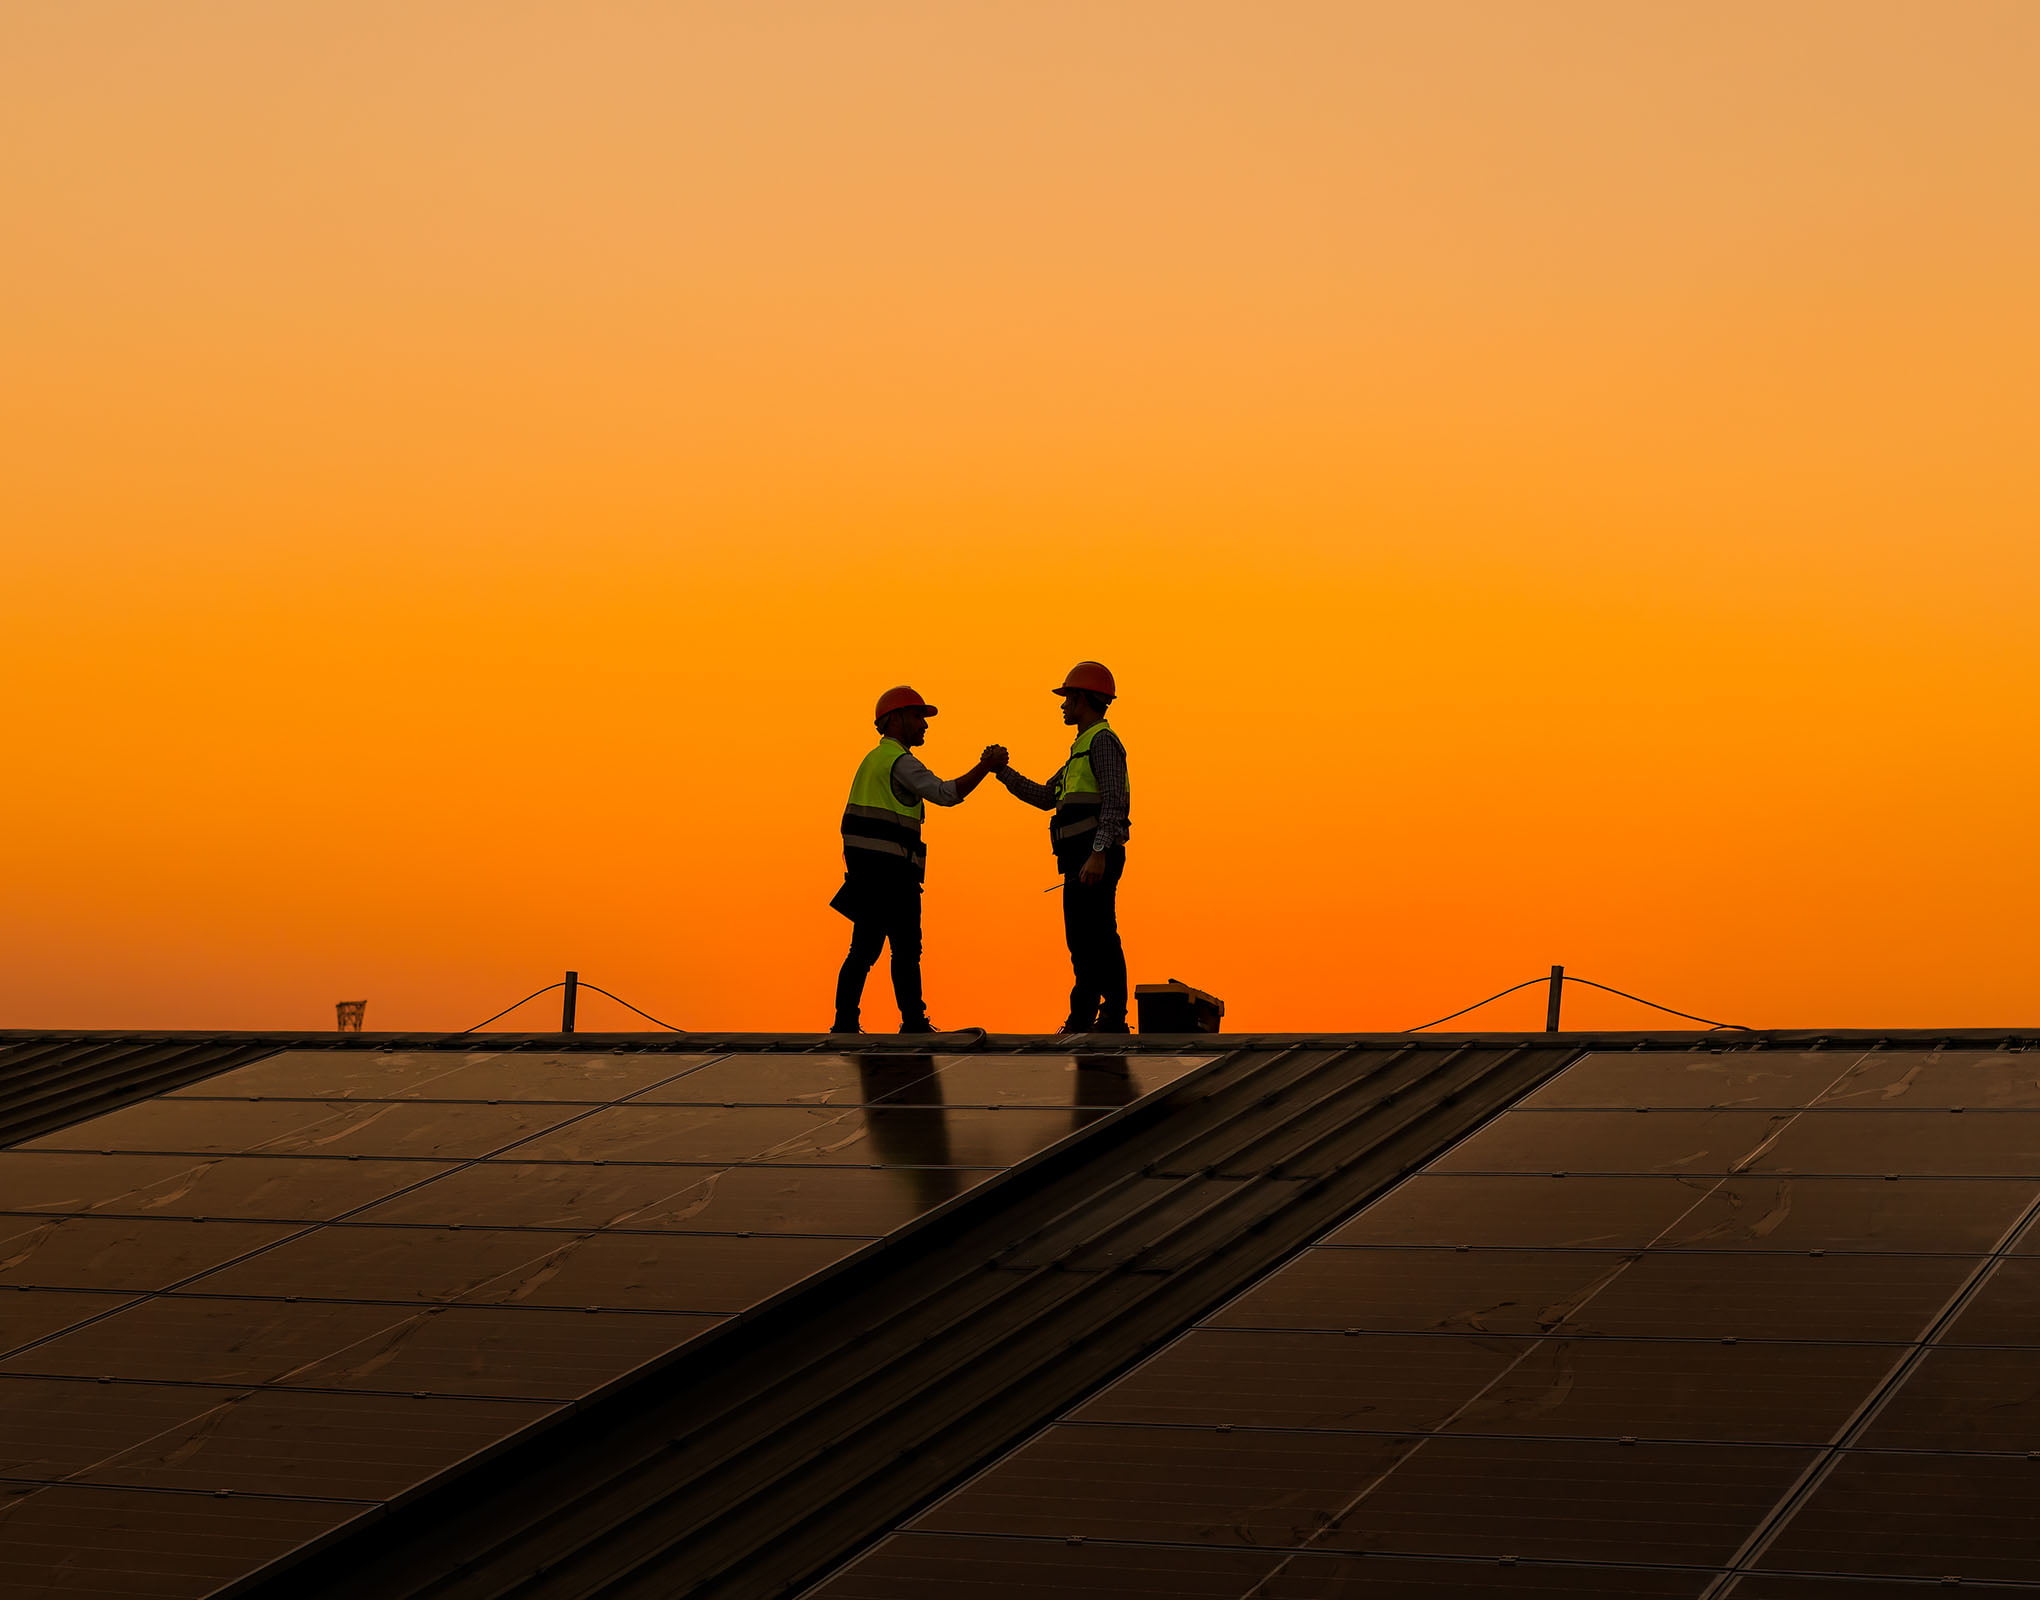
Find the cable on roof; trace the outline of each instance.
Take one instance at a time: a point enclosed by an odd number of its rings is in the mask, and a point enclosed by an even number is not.
[[[1480,1008],[1498,999],[1522,989],[1551,981],[1545,977],[1539,977],[1516,984],[1481,1001],[1428,1023],[1401,1031],[1412,1033],[1436,1026]]]
[[[1587,985],[1683,1019],[1708,1024],[1711,1031],[1758,1031],[1745,1025],[1720,1022],[1677,1010],[1595,981],[1567,973],[1561,981]],[[1481,1001],[1428,1023],[1401,1031],[1412,1034],[1436,1026],[1483,1007],[1493,1001],[1522,989],[1555,981],[1548,977],[1537,977],[1515,985]]]
[[[582,980],[579,986],[605,996],[645,1019],[671,1031],[684,1033],[688,1030],[673,1025],[655,1017],[597,985]]]
[[[550,984],[486,1019],[460,1031],[455,1036],[473,1032],[506,1015],[532,1000],[552,990],[564,987],[564,981]],[[593,985],[582,985],[587,988]]]
[[[1712,1029],[1730,1031],[1757,1031],[1745,1025],[1724,1023],[1676,1010],[1594,981],[1576,977],[1568,973],[1563,981],[1570,983],[1582,983],[1684,1019],[1709,1024]]]

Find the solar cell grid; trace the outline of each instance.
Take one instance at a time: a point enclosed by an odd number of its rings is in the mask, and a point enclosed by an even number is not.
[[[734,1055],[633,1098],[635,1103],[721,1103],[741,1106],[776,1102],[842,1106],[909,1101],[965,1107],[990,1106],[1108,1109],[1131,1102],[1211,1062],[1211,1056],[1068,1056],[1001,1053],[914,1055],[876,1052],[862,1055]]]
[[[893,1536],[815,1592],[816,1600],[951,1600],[962,1594],[977,1600],[1120,1600],[1125,1597],[1177,1600],[1500,1600],[1527,1595],[1590,1595],[1609,1600],[1680,1600],[1700,1594],[1707,1574],[1429,1558],[1373,1557],[1174,1548],[1115,1543],[909,1533]]]
[[[332,1218],[450,1170],[453,1164],[420,1161],[249,1156],[102,1155],[30,1151],[0,1151],[0,1211],[101,1212],[124,1215],[316,1221]]]
[[[186,1288],[196,1294],[426,1302],[498,1303],[727,1314],[737,1312],[856,1251],[862,1240],[799,1237],[731,1237],[712,1235],[598,1234],[350,1225],[321,1228],[240,1263],[190,1281]]]
[[[1926,1256],[1788,1256],[1753,1253],[1508,1251],[1320,1249],[1308,1253],[1209,1319],[1209,1325],[1519,1334],[1561,1331],[1581,1334],[1835,1340],[1902,1340],[1914,1338],[1973,1269],[1967,1258]]]
[[[1891,1347],[1690,1340],[1660,1341],[1338,1334],[1209,1329],[1182,1338],[1073,1414],[1078,1421],[1655,1438],[1665,1440],[1818,1444],[1827,1440],[1901,1358]]]
[[[1808,1051],[1624,1052],[1588,1053],[1558,1077],[1520,1102],[1523,1108],[1653,1107],[1660,1108],[1786,1108],[1807,1106],[1850,1075],[1862,1058],[1859,1052]]]
[[[1896,1108],[1914,1109],[1956,1107],[2040,1109],[2040,1050],[1989,1052],[1963,1051],[1927,1052],[1891,1050],[1872,1052],[1850,1076],[1815,1102],[1820,1107],[1877,1109]]]
[[[0,1355],[54,1335],[83,1322],[133,1303],[132,1296],[17,1288],[0,1291]]]
[[[658,1164],[553,1164],[505,1160],[472,1166],[359,1213],[362,1221],[588,1229],[606,1228],[881,1236],[994,1175],[994,1169],[813,1167],[723,1167]]]
[[[1433,1172],[1616,1173],[1730,1173],[1745,1164],[1794,1120],[1792,1112],[1675,1110],[1519,1111],[1501,1116],[1426,1169]]]
[[[1731,1050],[1593,1055],[1393,1190],[914,1522],[921,1539],[1156,1542],[1217,1553],[1242,1546],[1377,1549],[1393,1558],[1507,1555],[1664,1571],[1669,1593],[1846,1600],[1946,1577],[2040,1585],[2040,1520],[2031,1516],[2040,1448],[2040,1053]],[[830,1600],[953,1559],[903,1536],[816,1592]],[[1339,1573],[1306,1590],[1259,1578],[1240,1595],[1430,1593],[1424,1586],[1370,1590]],[[1529,1567],[1514,1565],[1496,1593],[1515,1593]],[[1564,1576],[1556,1592],[1598,1592]]]
[[[609,1101],[716,1060],[714,1055],[655,1052],[603,1053],[474,1051],[287,1051],[171,1092],[168,1098],[269,1097],[309,1099],[552,1099]]]
[[[1920,1450],[2027,1452],[2040,1437],[2040,1348],[1938,1348],[1928,1351],[1871,1418],[1855,1441],[1865,1447]]]
[[[1070,1110],[993,1110],[899,1103],[857,1109],[630,1104],[601,1110],[569,1126],[522,1143],[513,1154],[521,1160],[594,1160],[723,1163],[738,1161],[838,1165],[1009,1166],[1075,1131]]]
[[[0,1489],[0,1592],[27,1597],[59,1593],[72,1600],[201,1600],[249,1571],[310,1545],[362,1513],[359,1503],[295,1499],[278,1496],[171,1493],[23,1483]]]
[[[492,1447],[550,1413],[549,1405],[530,1401],[259,1390],[245,1393],[179,1388],[180,1396],[200,1396],[212,1402],[204,1412],[153,1429],[148,1437],[74,1472],[74,1481],[123,1487],[278,1493],[368,1501],[386,1500],[431,1475]],[[125,1397],[151,1392],[144,1384],[104,1386]]]
[[[773,1103],[729,1108],[709,1098],[740,1077],[736,1063],[711,1054],[307,1051],[286,1053],[0,1154],[0,1415],[0,1470],[24,1488],[0,1513],[0,1570],[43,1571],[17,1533],[70,1504],[206,1503],[342,1504],[316,1533],[500,1444],[548,1415],[680,1350],[728,1318],[819,1272],[1207,1057],[1124,1071],[1046,1057],[1008,1067],[981,1057],[779,1057],[742,1062],[743,1090]],[[945,1104],[943,1072],[1011,1099],[1011,1111]],[[250,1536],[237,1566],[223,1550],[209,1558],[230,1578],[286,1547]],[[64,1551],[68,1584],[90,1594],[86,1566]],[[193,1560],[192,1594],[218,1587]],[[612,1161],[641,1139],[653,1160]]]
[[[1970,1455],[1845,1451],[1752,1565],[1765,1569],[2040,1583],[2040,1520],[2032,1511],[2040,1488],[2040,1461],[2022,1455]]]
[[[2040,1195],[2040,1184],[2030,1180],[1744,1176],[1627,1177],[1526,1175],[1417,1176],[1404,1183],[1329,1236],[1326,1244],[1554,1248],[1926,1252],[1989,1253]]]
[[[1943,1111],[1831,1109],[1810,1111],[1797,1118],[1749,1167],[1754,1172],[1900,1173],[1921,1176],[2040,1176],[2040,1113],[2020,1111]]]
[[[723,1320],[707,1315],[605,1314],[563,1309],[401,1306],[342,1302],[214,1299],[170,1296],[151,1298],[73,1332],[45,1339],[0,1361],[1,1373],[350,1389],[572,1400],[682,1346]]]
[[[2040,1346],[2040,1261],[2029,1256],[2004,1259],[1992,1269],[1941,1338],[1948,1344]]]
[[[1402,1436],[1326,1431],[1203,1430],[1102,1425],[1052,1427],[914,1521],[915,1530],[1041,1535],[1270,1548],[1307,1548],[1707,1565],[1728,1557],[1779,1495],[1816,1456],[1812,1450],[1780,1447]]]
[[[0,1218],[0,1284],[76,1289],[158,1290],[290,1236],[296,1225],[208,1220],[50,1216]]]
[[[17,1149],[120,1152],[217,1153],[382,1157],[469,1158],[485,1155],[568,1120],[577,1109],[569,1106],[319,1101],[215,1101],[165,1098],[144,1102],[22,1144]]]

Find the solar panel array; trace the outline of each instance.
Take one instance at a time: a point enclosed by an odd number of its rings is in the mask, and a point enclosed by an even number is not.
[[[1189,1597],[1283,1600],[1402,1596],[1457,1600],[1536,1594],[1765,1600],[1903,1600],[1929,1589],[2040,1593],[2040,1052],[1726,1049],[1590,1054],[812,1591],[819,1600]]]
[[[476,1052],[290,1051],[0,1153],[0,1593],[197,1600],[520,1435],[1211,1058],[1157,1057]]]

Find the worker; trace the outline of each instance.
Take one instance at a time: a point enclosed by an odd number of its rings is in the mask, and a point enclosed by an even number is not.
[[[1116,921],[1116,891],[1125,867],[1125,843],[1130,829],[1127,761],[1124,747],[1104,718],[1117,693],[1113,674],[1098,662],[1084,661],[1072,668],[1055,692],[1062,698],[1062,722],[1077,729],[1067,761],[1051,783],[1037,783],[1013,771],[1003,747],[989,746],[985,753],[1002,785],[1025,803],[1052,812],[1051,840],[1063,882],[1063,917],[1074,980],[1062,1033],[1127,1033],[1127,969]]]
[[[841,823],[846,878],[830,906],[852,921],[852,938],[836,986],[833,1033],[860,1034],[860,1006],[865,981],[882,948],[890,945],[892,981],[904,1035],[936,1032],[925,1011],[921,973],[921,893],[926,870],[921,833],[926,804],[954,807],[973,792],[991,768],[982,761],[956,780],[939,781],[911,751],[925,741],[929,719],[938,711],[909,686],[888,689],[878,700],[875,721],[880,741],[857,768]]]

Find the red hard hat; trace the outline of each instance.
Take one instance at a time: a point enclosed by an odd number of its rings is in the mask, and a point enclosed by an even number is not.
[[[909,686],[902,685],[886,690],[878,699],[875,719],[881,719],[892,712],[906,710],[916,710],[926,715],[937,715],[937,708],[923,701],[922,697]]]
[[[1071,668],[1064,681],[1054,692],[1059,694],[1074,690],[1084,690],[1108,697],[1116,697],[1116,686],[1112,673],[1102,664],[1092,661],[1081,661]]]

